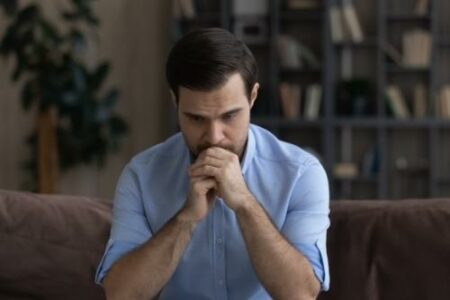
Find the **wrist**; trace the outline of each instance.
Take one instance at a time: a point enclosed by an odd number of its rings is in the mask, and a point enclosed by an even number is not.
[[[179,223],[183,225],[183,227],[191,228],[192,230],[195,228],[199,221],[192,217],[190,213],[184,208],[182,208],[175,217],[176,221]]]
[[[251,193],[250,195],[250,193],[246,195],[242,197],[242,198],[238,203],[233,209],[237,215],[239,213],[244,213],[251,212],[254,208],[255,202],[256,204],[256,200]]]

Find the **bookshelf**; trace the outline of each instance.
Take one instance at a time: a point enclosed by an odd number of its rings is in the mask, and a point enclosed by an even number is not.
[[[264,34],[256,38],[241,36],[255,55],[260,67],[261,92],[252,114],[252,122],[269,129],[282,139],[295,143],[318,156],[329,174],[332,199],[359,199],[368,198],[389,199],[450,196],[450,158],[446,157],[450,149],[450,118],[441,114],[440,90],[450,82],[450,4],[443,0],[429,0],[429,6],[418,14],[416,0],[378,1],[319,0],[311,7],[296,9],[291,7],[303,0],[256,0],[267,6],[262,13],[252,16],[235,14],[234,1],[220,0],[211,1],[191,0],[197,13],[192,18],[174,17],[174,40],[191,29],[203,26],[220,26],[240,35],[245,26]],[[429,61],[425,64],[415,63],[417,53],[409,53],[412,63],[404,64],[406,52],[403,40],[406,32],[415,31],[430,34]],[[386,92],[390,86],[398,87],[411,117],[401,119],[392,104],[397,102],[388,99]],[[291,47],[306,49],[302,53],[311,52],[309,57],[291,58],[281,50]],[[349,29],[349,10],[343,11],[350,6],[361,29]],[[340,16],[343,28],[337,34],[332,14]],[[298,115],[285,115],[283,105],[293,105]],[[422,61],[427,50],[421,49]],[[414,89],[419,83],[424,89]],[[320,103],[310,107],[318,98]],[[420,40],[420,33],[412,37]]]

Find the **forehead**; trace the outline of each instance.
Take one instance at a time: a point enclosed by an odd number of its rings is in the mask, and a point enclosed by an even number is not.
[[[179,92],[179,108],[182,110],[186,109],[191,110],[201,110],[228,108],[232,106],[241,106],[247,102],[248,102],[247,96],[243,80],[239,73],[235,73],[228,78],[227,82],[220,87],[211,91],[204,91],[192,90],[184,87],[180,87]]]

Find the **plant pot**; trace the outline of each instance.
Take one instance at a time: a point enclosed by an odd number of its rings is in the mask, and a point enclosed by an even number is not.
[[[57,137],[56,133],[57,123],[57,113],[54,108],[50,108],[38,113],[37,120],[37,159],[38,185],[39,193],[43,193],[47,194],[56,192],[56,184],[58,176],[58,166]]]

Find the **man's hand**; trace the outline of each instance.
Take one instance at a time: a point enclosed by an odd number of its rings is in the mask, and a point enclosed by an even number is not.
[[[189,169],[189,173],[191,177],[205,177],[214,179],[216,183],[217,195],[222,198],[230,209],[236,210],[247,203],[249,199],[253,198],[247,187],[241,172],[241,168],[239,158],[236,154],[222,148],[216,147],[212,147],[205,150],[201,153],[196,161]]]
[[[191,176],[190,188],[185,205],[184,206],[179,215],[179,219],[180,218],[187,221],[198,222],[204,218],[208,213],[213,204],[216,197],[216,181],[211,178],[203,176]]]

